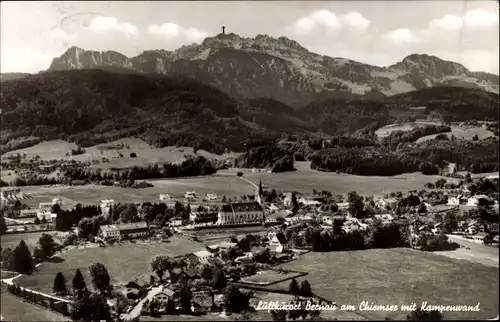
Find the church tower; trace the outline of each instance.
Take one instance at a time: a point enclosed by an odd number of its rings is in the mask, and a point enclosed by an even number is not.
[[[259,182],[258,191],[257,189],[255,198],[258,203],[262,205],[262,199],[263,193],[262,182],[260,178]]]

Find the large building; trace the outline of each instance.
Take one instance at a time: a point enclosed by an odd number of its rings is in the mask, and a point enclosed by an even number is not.
[[[109,225],[105,225],[101,226],[99,232],[100,236],[106,239],[132,239],[147,236],[149,233],[149,228],[145,222],[139,222],[137,223],[119,224]]]
[[[39,206],[39,213],[50,213],[52,212],[52,208],[54,204],[55,203],[50,202],[48,203],[40,203]]]
[[[264,210],[262,206],[257,202],[247,202],[245,203],[236,203],[223,205],[219,210],[217,224],[222,225],[232,224],[236,224],[255,223],[264,221]]]

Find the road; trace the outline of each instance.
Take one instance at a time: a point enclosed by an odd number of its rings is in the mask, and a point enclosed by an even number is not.
[[[434,253],[449,257],[451,258],[467,260],[473,262],[482,264],[488,266],[499,267],[499,247],[488,246],[465,238],[460,236],[452,235],[447,235],[450,241],[456,242],[462,246],[464,246],[456,250],[450,251],[439,251]]]
[[[255,187],[255,189],[258,189],[259,187],[257,185],[243,177],[241,177],[239,178],[245,181]]]

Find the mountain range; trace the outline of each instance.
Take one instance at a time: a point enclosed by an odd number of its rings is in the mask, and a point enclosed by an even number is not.
[[[16,149],[40,140],[62,139],[76,142],[84,147],[115,140],[122,137],[137,136],[155,146],[191,146],[213,152],[238,151],[271,142],[284,133],[313,137],[319,137],[348,134],[361,135],[372,133],[377,127],[413,116],[412,107],[427,106],[426,113],[450,120],[489,119],[498,120],[498,76],[468,70],[459,64],[424,55],[411,55],[399,63],[385,68],[372,66],[340,58],[332,58],[311,53],[294,41],[283,37],[277,39],[265,36],[249,39],[230,34],[205,39],[202,44],[183,47],[175,51],[147,51],[132,59],[114,51],[98,52],[71,47],[60,57],[54,59],[48,70],[34,75],[15,73],[2,75],[0,125],[0,152]]]
[[[499,76],[483,72],[471,72],[461,64],[443,60],[434,56],[414,54],[406,57],[400,62],[387,67],[373,66],[343,58],[335,58],[312,53],[295,41],[284,37],[275,38],[260,34],[254,38],[244,38],[232,33],[207,38],[200,44],[185,46],[173,51],[157,50],[149,50],[131,58],[114,51],[101,52],[72,47],[59,57],[54,58],[47,71],[98,68],[116,71],[123,70],[141,73],[188,77],[194,78],[204,83],[209,84],[236,98],[270,98],[278,100],[294,107],[300,107],[318,99],[363,97],[372,99],[385,97],[430,87],[441,86],[457,86],[482,89],[494,93],[499,93]]]

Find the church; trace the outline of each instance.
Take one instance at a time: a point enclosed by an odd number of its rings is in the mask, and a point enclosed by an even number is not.
[[[218,216],[217,225],[249,224],[260,223],[264,222],[264,208],[262,202],[262,182],[259,182],[259,186],[255,193],[255,201],[250,202],[234,203],[226,204],[221,207],[219,211]]]

